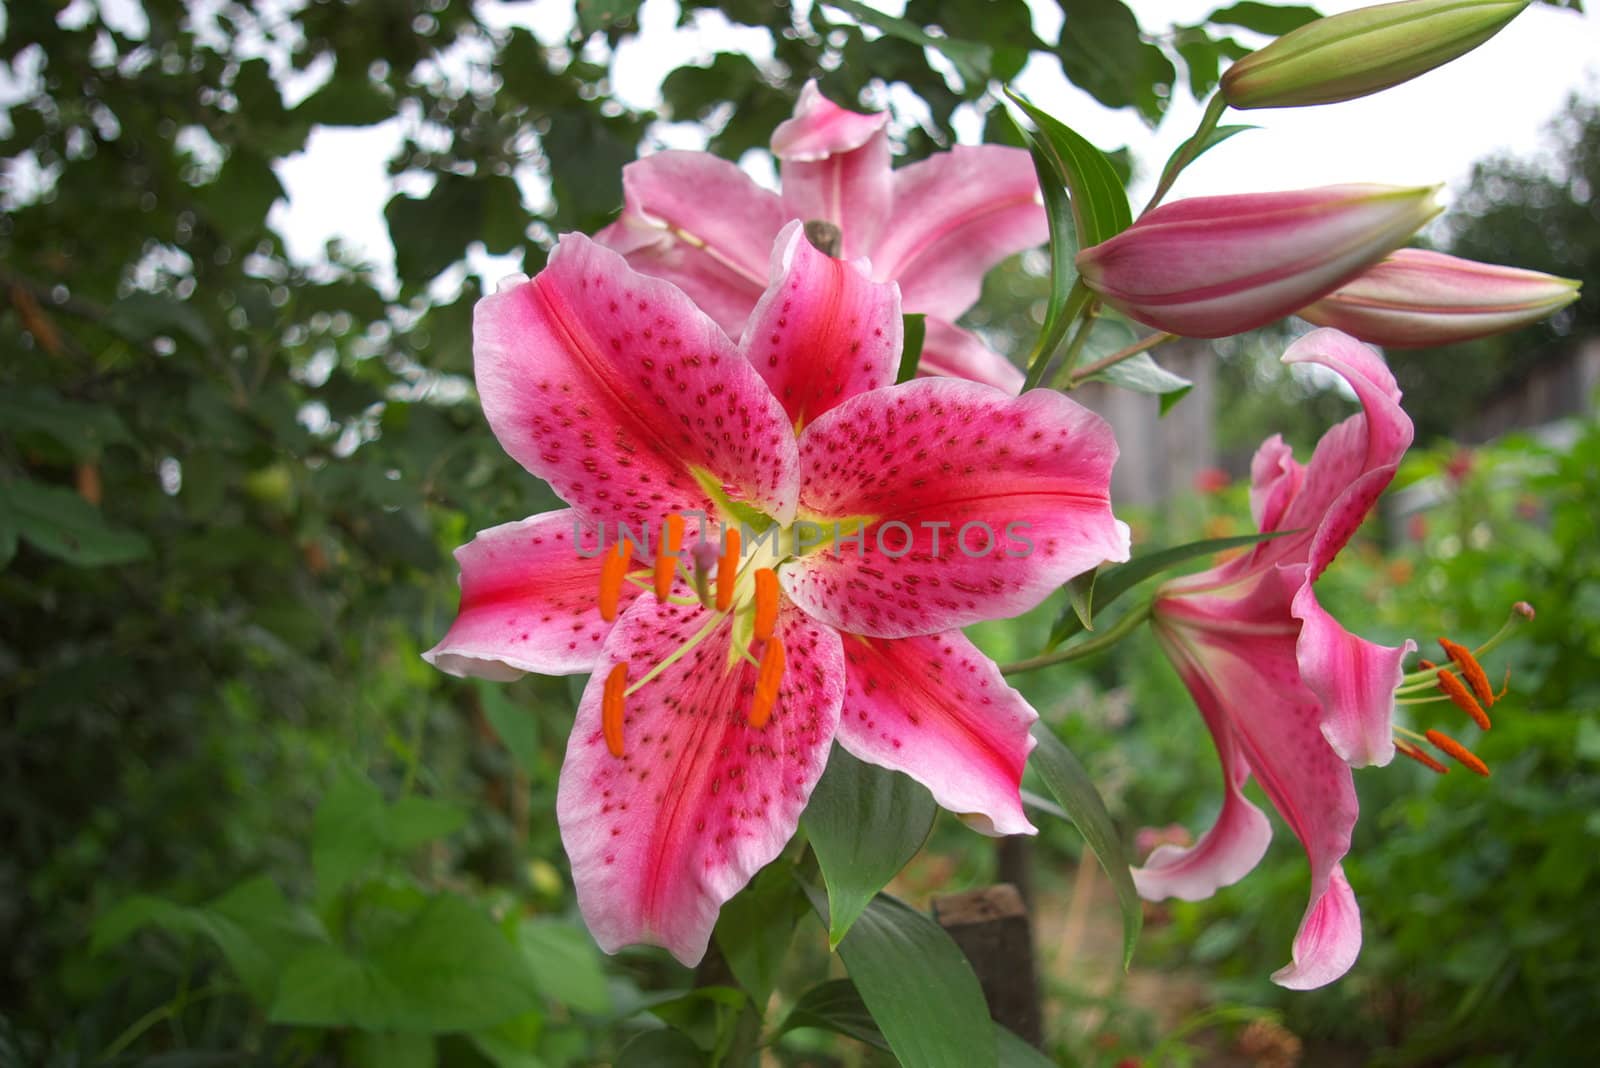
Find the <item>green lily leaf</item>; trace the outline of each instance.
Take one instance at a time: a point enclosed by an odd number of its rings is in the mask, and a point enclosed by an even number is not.
[[[932,826],[937,807],[928,791],[905,775],[862,762],[836,745],[801,820],[820,867],[829,896],[829,945],[837,947],[868,904],[920,849]]]
[[[1295,530],[1272,532],[1202,540],[1143,555],[1127,562],[1099,570],[1095,585],[1095,611],[1101,611],[1130,589],[1156,575],[1179,566],[1195,558],[1261,542],[1299,532]],[[1076,611],[1069,606],[1062,611],[1053,626],[1046,644],[1047,649],[1053,648],[1085,628]]]
[[[1123,965],[1128,966],[1142,926],[1142,906],[1132,881],[1128,863],[1122,844],[1098,791],[1077,759],[1044,722],[1038,721],[1032,732],[1038,743],[1029,760],[1050,792],[1066,811],[1113,884],[1121,908],[1123,924]]]

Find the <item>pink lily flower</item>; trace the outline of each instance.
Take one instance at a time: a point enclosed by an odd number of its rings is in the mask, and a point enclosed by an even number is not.
[[[1048,240],[1048,227],[1030,157],[1022,150],[999,146],[959,146],[897,170],[892,169],[886,129],[889,115],[852,113],[827,100],[812,80],[803,89],[793,116],[775,129],[770,146],[781,163],[782,196],[763,189],[734,164],[704,152],[662,151],[626,166],[623,175],[625,207],[619,219],[596,235],[596,240],[624,254],[636,270],[662,277],[679,286],[732,337],[738,337],[767,284],[766,263],[776,234],[790,220],[827,222],[838,228],[844,259],[868,258],[874,280],[899,282],[904,311],[928,316],[920,373],[979,380],[1016,394],[1025,380],[1021,371],[954,322],[978,300],[983,274],[1006,257]]]
[[[1293,962],[1272,976],[1279,984],[1299,990],[1321,986],[1343,975],[1354,962],[1361,944],[1359,909],[1341,866],[1358,812],[1350,767],[1389,763],[1395,752],[1391,724],[1404,658],[1416,644],[1390,649],[1347,633],[1318,603],[1313,585],[1361,523],[1393,476],[1413,433],[1394,379],[1377,353],[1336,330],[1320,329],[1296,341],[1282,357],[1286,363],[1316,363],[1338,372],[1355,391],[1364,409],[1324,434],[1307,466],[1297,463],[1280,436],[1265,441],[1253,460],[1251,506],[1260,531],[1298,531],[1260,543],[1247,554],[1161,587],[1151,609],[1154,631],[1196,701],[1216,744],[1224,775],[1225,795],[1216,824],[1191,847],[1161,846],[1133,876],[1143,897],[1199,900],[1247,875],[1265,853],[1272,831],[1264,814],[1242,796],[1242,786],[1252,774],[1308,852],[1311,870],[1311,898],[1293,945]]]
[[[482,300],[475,314],[475,371],[486,418],[508,453],[559,493],[571,508],[484,531],[459,551],[462,593],[459,617],[426,659],[451,674],[593,673],[579,705],[558,787],[557,816],[585,919],[602,948],[656,943],[691,965],[703,956],[720,906],[783,849],[836,741],[856,757],[909,774],[987,834],[1032,833],[1018,794],[1035,713],[958,628],[1029,609],[1073,574],[1128,555],[1128,529],[1111,515],[1108,484],[1117,449],[1106,422],[1060,394],[1037,390],[1017,398],[976,382],[932,378],[893,386],[902,335],[899,290],[811,247],[795,221],[778,234],[767,285],[738,346],[675,285],[632,271],[620,255],[577,234],[563,237],[541,273]],[[619,522],[658,530],[696,512],[706,517],[673,528],[680,552],[652,545],[656,589],[632,589],[611,552],[593,552],[603,529]],[[706,573],[722,533],[760,513],[742,553],[730,540],[713,578]],[[1025,532],[1031,552],[1014,540],[977,555],[980,527]],[[840,524],[838,542],[800,547],[812,525]]]
[[[1339,287],[1401,245],[1440,210],[1431,187],[1405,188],[1374,185],[1344,185],[1292,191],[1193,198],[1171,202],[1154,209],[1118,235],[1079,252],[1076,262],[1085,286],[1135,320],[1180,336],[1210,338],[1240,333],[1290,315]]]
[[[1410,248],[1398,250],[1342,287],[1298,313],[1317,325],[1336,327],[1373,344],[1404,348],[1427,347],[1474,339],[1513,330],[1546,318],[1579,298],[1580,283],[1535,271],[1482,263],[1437,252]]]

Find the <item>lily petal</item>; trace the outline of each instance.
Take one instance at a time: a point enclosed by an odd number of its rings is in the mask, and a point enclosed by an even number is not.
[[[1139,894],[1152,901],[1172,897],[1187,901],[1205,900],[1220,888],[1234,884],[1255,868],[1265,854],[1272,836],[1272,826],[1263,812],[1243,796],[1242,789],[1250,775],[1250,767],[1241,752],[1225,707],[1183,641],[1175,639],[1170,629],[1158,626],[1155,632],[1197,704],[1216,747],[1224,778],[1223,804],[1215,822],[1192,846],[1163,845],[1153,850],[1143,866],[1131,872]]]
[[[1304,484],[1283,518],[1285,528],[1306,527],[1316,530],[1310,551],[1308,580],[1314,581],[1348,541],[1390,481],[1413,438],[1414,426],[1400,406],[1400,392],[1393,376],[1376,351],[1337,330],[1321,328],[1298,339],[1282,356],[1283,363],[1317,363],[1340,374],[1355,392],[1364,410],[1329,430],[1319,442],[1306,469]]]
[[[1100,417],[1054,391],[1035,390],[1014,399],[988,386],[952,379],[921,379],[854,397],[820,418],[801,434],[802,514],[809,520],[865,523],[859,548],[847,541],[799,558],[779,573],[787,592],[806,612],[846,632],[890,639],[929,634],[1026,611],[1070,578],[1104,561],[1128,559],[1129,529],[1111,515],[1108,482],[1118,450],[1109,425]]]
[[[704,955],[719,909],[787,844],[827,759],[844,693],[844,665],[839,636],[787,605],[778,618],[776,635],[783,643],[787,663],[776,706],[762,729],[747,720],[758,669],[741,660],[728,664],[733,625],[725,618],[710,636],[625,700],[622,758],[611,755],[602,730],[602,685],[613,664],[628,663],[630,675],[641,676],[700,630],[714,615],[696,606],[686,608],[645,597],[635,602],[614,628],[580,704],[559,782],[557,816],[585,923],[605,952],[638,942],[664,946],[684,965],[694,966]]]
[[[838,743],[859,759],[905,773],[928,788],[942,808],[961,815],[969,825],[989,835],[1036,834],[1023,811],[1019,789],[1026,760],[1036,742],[1028,731],[1038,714],[1001,676],[997,666],[957,630],[893,641],[844,635],[847,686],[838,732]]]
[[[946,320],[930,316],[925,322],[925,337],[919,363],[919,376],[960,378],[990,385],[1012,395],[1018,395],[1025,380],[1024,372],[985,344],[970,332],[959,328]]]
[[[461,601],[458,616],[442,640],[422,657],[448,674],[510,682],[528,671],[552,676],[592,671],[611,624],[600,618],[596,595],[603,553],[599,552],[598,533],[592,528],[581,528],[574,510],[559,510],[483,530],[454,553],[460,566]],[[624,582],[620,603],[626,607],[639,593],[638,588]],[[576,529],[582,546],[573,544]]]
[[[899,281],[906,309],[955,320],[980,297],[983,274],[1007,257],[1048,240],[1048,224],[1030,155],[1021,149],[999,146],[959,146],[894,172],[894,207],[872,256],[876,277]]]
[[[857,264],[829,257],[810,245],[797,219],[781,231],[772,255],[772,283],[754,310],[740,346],[797,426],[804,426],[847,398],[893,383],[897,370],[903,330],[898,289],[891,283],[874,283]]]
[[[1323,740],[1320,701],[1299,680],[1294,633],[1267,625],[1254,632],[1243,612],[1227,629],[1197,630],[1186,626],[1178,639],[1188,646],[1187,657],[1195,669],[1184,673],[1199,706],[1216,708],[1231,726],[1241,754],[1268,797],[1307,851],[1311,872],[1310,901],[1294,946],[1294,963],[1273,976],[1280,984],[1299,989],[1322,985],[1342,975],[1352,965],[1360,946],[1359,912],[1339,864],[1349,848],[1358,809],[1351,770]],[[1276,602],[1301,582],[1292,569],[1267,578],[1260,594],[1263,605]],[[1199,597],[1177,598],[1189,609]],[[1158,619],[1167,606],[1158,600]]]
[[[871,253],[888,216],[894,188],[886,130],[888,114],[858,114],[835,105],[821,94],[814,79],[803,88],[793,117],[776,127],[771,142],[772,152],[779,158],[784,207],[789,217],[830,222],[841,229],[843,257],[852,259]]]
[[[772,240],[789,217],[777,195],[759,186],[735,164],[703,152],[668,150],[651,155],[623,167],[624,211],[617,221],[597,233],[594,240],[623,254],[636,270],[665,279],[680,287],[733,338],[739,337],[751,309],[765,288]]]
[[[793,514],[798,467],[793,433],[780,404],[724,333],[673,284],[631,271],[620,255],[578,234],[564,235],[537,278],[480,300],[475,313],[475,375],[485,415],[504,449],[531,472],[545,480],[589,522],[628,522],[636,527],[671,512],[712,507],[691,469],[702,469],[721,481],[730,494],[782,522]]]
[[[1323,709],[1322,731],[1331,748],[1352,767],[1388,765],[1394,755],[1392,724],[1396,690],[1402,681],[1405,657],[1418,648],[1409,638],[1400,647],[1387,647],[1362,639],[1346,630],[1318,604],[1313,585],[1307,581],[1297,593],[1292,604],[1292,615],[1303,623],[1296,647],[1303,681],[1319,699]]]

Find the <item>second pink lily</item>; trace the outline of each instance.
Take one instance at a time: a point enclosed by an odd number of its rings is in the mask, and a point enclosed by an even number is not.
[[[1023,150],[999,146],[962,146],[892,171],[886,127],[889,115],[853,113],[826,100],[813,80],[804,87],[793,117],[774,130],[771,149],[781,162],[782,195],[765,190],[732,163],[703,152],[662,151],[626,166],[623,177],[625,208],[619,220],[596,235],[596,240],[624,254],[633,268],[676,283],[734,338],[739,338],[767,282],[766,263],[776,234],[790,219],[825,222],[838,228],[844,259],[868,258],[874,280],[898,282],[905,312],[928,315],[921,371],[984,382],[1014,393],[1022,387],[1023,373],[954,322],[979,299],[982,276],[1003,258],[1047,240],[1048,227],[1031,159]]]
[[[1348,633],[1318,604],[1314,583],[1359,526],[1391,479],[1414,433],[1392,376],[1377,353],[1336,330],[1321,329],[1299,339],[1283,356],[1286,363],[1315,363],[1336,371],[1354,390],[1364,409],[1326,433],[1307,466],[1296,463],[1288,446],[1276,435],[1261,446],[1252,465],[1251,509],[1261,532],[1293,531],[1205,572],[1167,583],[1152,607],[1155,632],[1196,702],[1217,747],[1226,789],[1217,822],[1193,847],[1161,846],[1134,876],[1142,895],[1197,900],[1243,877],[1262,859],[1272,832],[1267,819],[1241,792],[1252,773],[1306,850],[1311,865],[1311,899],[1293,946],[1293,962],[1273,975],[1279,984],[1300,990],[1324,985],[1348,971],[1361,945],[1359,910],[1342,866],[1358,811],[1350,767],[1388,763],[1393,757],[1392,719],[1404,656],[1416,646],[1383,647]]]

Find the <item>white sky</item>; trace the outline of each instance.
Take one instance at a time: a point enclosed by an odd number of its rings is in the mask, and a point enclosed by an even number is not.
[[[1222,121],[1254,123],[1263,129],[1240,134],[1193,165],[1175,187],[1172,197],[1300,187],[1350,181],[1460,186],[1474,161],[1499,149],[1530,155],[1541,146],[1541,129],[1576,87],[1600,93],[1600,17],[1535,4],[1479,50],[1407,84],[1371,97],[1325,107],[1229,113]],[[316,260],[326,239],[337,236],[387,274],[392,271],[392,254],[381,212],[393,189],[384,164],[400,142],[397,119],[376,128],[316,130],[303,153],[281,163],[278,172],[290,196],[272,216],[296,260]],[[676,0],[646,0],[640,17],[641,35],[622,46],[613,62],[613,88],[625,103],[646,108],[659,102],[659,84],[667,72],[684,62],[707,61],[716,51],[741,49],[771,57],[762,31],[734,28],[717,13],[702,14],[691,27],[678,29]],[[1180,84],[1162,126],[1152,132],[1130,111],[1109,111],[1066,82],[1054,60],[1035,56],[1016,83],[1020,91],[1106,149],[1129,145],[1144,172],[1134,196],[1147,194],[1154,172],[1198,121],[1200,108]],[[573,0],[481,0],[491,24],[529,26],[544,42],[561,44],[573,19]],[[1130,0],[1146,32],[1162,32],[1171,22],[1197,22],[1227,0]],[[1055,4],[1031,0],[1040,37],[1055,40],[1062,16]],[[490,281],[517,268],[520,258],[472,256],[473,268]],[[696,147],[703,143],[696,130],[663,125],[656,130],[657,143]],[[1320,0],[1324,14],[1364,6],[1364,0]],[[964,140],[977,140],[978,123],[975,119],[959,125]],[[872,5],[894,13],[903,9],[903,0],[875,0]],[[290,104],[313,87],[289,86]],[[523,183],[531,203],[543,192]],[[1259,44],[1242,30],[1240,40]]]

